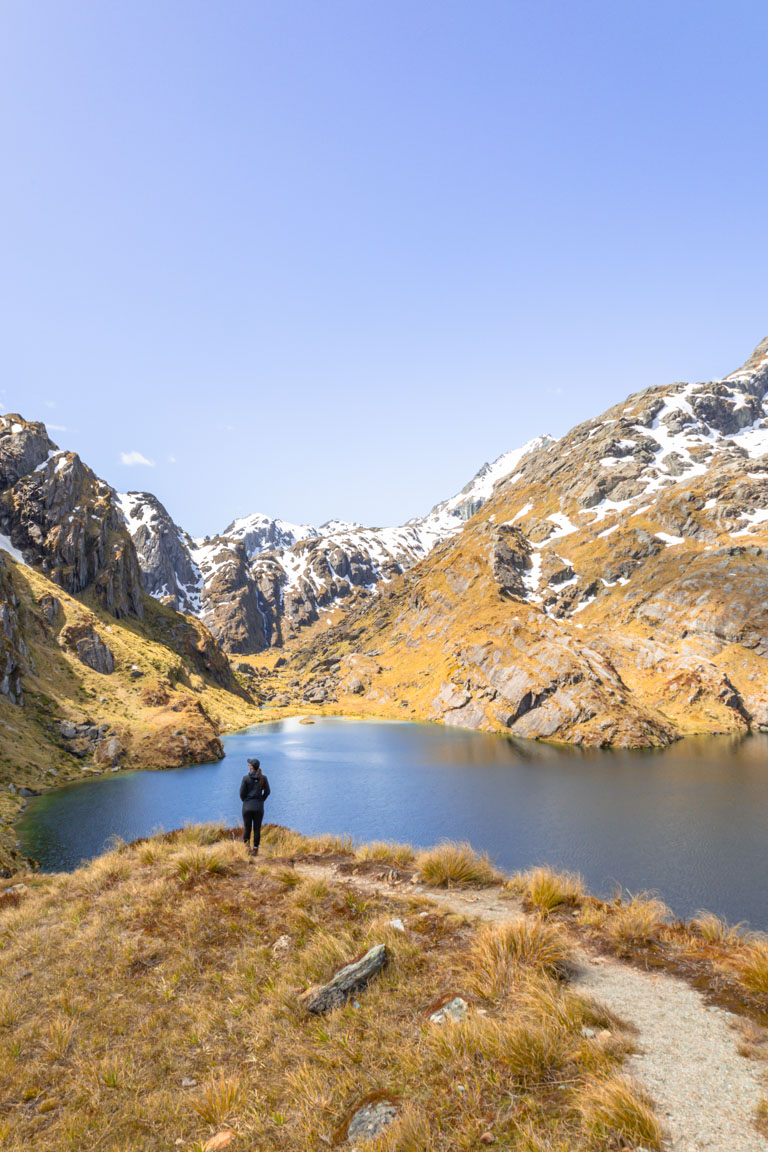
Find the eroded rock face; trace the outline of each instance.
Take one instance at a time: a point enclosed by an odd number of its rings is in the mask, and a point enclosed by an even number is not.
[[[243,544],[218,537],[196,552],[203,580],[200,604],[200,617],[226,651],[237,654],[261,651],[268,646],[266,621],[261,607],[258,590],[251,578],[247,556]]]
[[[178,611],[199,614],[202,582],[200,570],[192,557],[195,545],[191,538],[173,521],[163,504],[153,494],[142,492],[130,492],[117,497],[138,557],[143,586],[149,594],[169,604]]]
[[[75,453],[60,452],[46,436],[42,425],[25,422],[19,415],[0,417],[0,480],[6,480],[0,492],[0,530],[31,564],[39,566],[52,581],[73,595],[92,587],[101,606],[115,616],[143,616],[140,570],[136,554],[109,486],[99,480]]]
[[[114,670],[115,665],[113,655],[110,649],[90,624],[67,626],[61,634],[60,641],[62,645],[75,652],[79,660],[89,668],[104,675],[110,675]]]
[[[23,636],[18,614],[19,604],[9,567],[0,555],[0,695],[16,705],[22,706],[24,700],[22,676],[28,659],[28,652]]]

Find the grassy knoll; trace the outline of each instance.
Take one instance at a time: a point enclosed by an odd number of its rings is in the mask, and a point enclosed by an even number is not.
[[[221,756],[220,733],[254,723],[260,716],[256,700],[233,678],[227,661],[202,624],[146,597],[144,619],[116,619],[100,609],[90,593],[80,598],[69,596],[36,570],[8,561],[26,653],[23,662],[23,706],[0,694],[0,870],[6,872],[20,866],[12,824],[22,804],[16,789],[42,790],[70,779],[120,768],[164,767],[203,762]],[[108,674],[94,670],[77,657],[77,639],[94,634],[110,648],[115,669]],[[96,744],[83,738],[65,739],[61,726],[67,723],[100,725],[104,735]],[[55,614],[48,618],[40,605],[55,599]]]
[[[620,1073],[630,1041],[615,1019],[568,989],[573,932],[544,907],[525,919],[496,926],[479,924],[430,905],[408,880],[408,870],[422,867],[436,884],[501,884],[484,859],[476,858],[473,875],[469,849],[450,845],[413,857],[408,847],[380,844],[360,849],[332,837],[310,841],[282,829],[266,829],[263,855],[254,861],[227,831],[205,825],[118,848],[71,874],[26,876],[0,898],[0,1142],[9,1152],[96,1149],[105,1152],[163,1149],[308,1150],[345,1145],[349,1120],[363,1101],[390,1100],[398,1112],[392,1124],[366,1146],[372,1152],[436,1152],[494,1146],[528,1152],[567,1152],[659,1144],[660,1132],[650,1106]],[[301,1006],[300,994],[379,942],[386,946],[389,962],[364,990],[326,1016],[313,1016]],[[433,1024],[430,1013],[458,995],[468,1002],[465,1019]],[[300,859],[335,861],[348,872],[346,884],[329,868],[302,874],[292,863]],[[395,895],[362,882],[384,873],[401,881]]]

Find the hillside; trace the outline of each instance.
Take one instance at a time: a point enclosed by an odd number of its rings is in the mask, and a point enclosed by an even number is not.
[[[238,683],[223,652],[203,624],[155,601],[142,590],[139,564],[111,489],[72,453],[61,452],[46,436],[44,428],[15,417],[0,417],[0,870],[7,872],[17,864],[12,822],[24,802],[24,794],[85,775],[128,768],[177,766],[221,757],[220,731],[253,722],[257,715],[253,696]]]
[[[267,824],[259,860],[245,856],[238,831],[203,824],[119,847],[70,874],[20,876],[0,894],[3,964],[0,979],[0,1142],[11,1152],[32,1148],[53,1152],[187,1149],[192,1152],[342,1148],[362,1152],[447,1152],[491,1146],[523,1152],[596,1152],[705,1147],[717,1152],[762,1152],[767,1148],[765,1087],[767,944],[704,913],[689,923],[673,922],[661,901],[619,893],[608,903],[588,895],[578,877],[541,867],[507,879],[467,845],[446,844],[416,852],[406,844],[356,845],[334,836],[310,838]]]
[[[436,1152],[485,1146],[595,1150],[630,1139],[657,1149],[661,1128],[641,1090],[620,1074],[631,1040],[613,1015],[569,988],[575,948],[563,929],[542,919],[487,926],[434,904],[409,882],[398,893],[375,889],[333,865],[354,865],[349,844],[331,840],[307,842],[281,829],[266,830],[264,860],[253,861],[219,828],[192,828],[114,851],[69,875],[33,877],[0,900],[0,924],[5,940],[0,985],[0,1140],[9,1152],[29,1149],[163,1152],[175,1146],[194,1152],[343,1148],[386,1152]],[[309,990],[372,948],[384,949],[384,968],[329,1012],[309,1010]],[[499,881],[485,861],[473,860],[469,871],[484,883]],[[296,854],[326,865],[321,875],[293,865]],[[382,859],[371,862],[375,875],[388,867]],[[33,962],[34,980],[24,977]]]
[[[689,733],[740,733],[768,727],[768,565],[768,423],[764,401],[768,390],[768,341],[763,341],[744,366],[721,381],[653,387],[632,396],[564,437],[525,456],[458,536],[437,545],[424,560],[385,587],[377,599],[292,652],[299,698],[341,711],[432,720],[523,737],[630,746],[661,745]]]

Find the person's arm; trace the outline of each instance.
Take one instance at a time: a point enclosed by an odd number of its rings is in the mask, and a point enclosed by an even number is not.
[[[266,800],[266,799],[270,794],[271,789],[268,780],[266,776],[263,777],[262,794],[262,800]]]
[[[240,787],[239,793],[241,801],[244,801],[246,798],[248,788],[248,784],[247,777],[243,777]]]

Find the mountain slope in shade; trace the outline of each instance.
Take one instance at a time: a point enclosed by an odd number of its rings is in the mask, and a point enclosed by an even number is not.
[[[157,498],[146,493],[127,493],[118,498],[139,558],[146,590],[180,610],[198,615],[230,653],[251,653],[283,644],[317,621],[323,611],[371,594],[381,582],[391,580],[428,554],[435,544],[457,533],[488,497],[497,481],[512,472],[524,455],[552,441],[545,436],[503,456],[481,470],[460,493],[436,506],[428,515],[395,528],[369,528],[334,520],[320,527],[290,524],[259,513],[233,521],[221,535],[194,542],[171,518]]]
[[[740,732],[768,726],[768,341],[763,341],[743,367],[720,381],[649,388],[524,457],[460,534],[441,544],[378,599],[295,654],[305,700],[384,715],[407,715],[480,729],[591,744],[663,744],[685,732]]]

